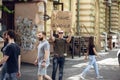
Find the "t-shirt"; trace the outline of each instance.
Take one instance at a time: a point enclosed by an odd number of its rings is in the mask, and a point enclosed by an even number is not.
[[[38,64],[40,65],[44,58],[45,51],[47,50],[49,53],[48,54],[50,57],[50,46],[48,41],[46,40],[42,41],[41,40],[38,46]],[[49,65],[50,61],[49,60],[49,56],[47,60],[46,59],[46,64]]]
[[[66,39],[65,38],[59,39],[61,38],[55,38],[54,45],[55,43],[54,50],[55,54],[64,55],[64,54],[66,50]]]
[[[5,55],[9,56],[8,60],[6,61],[7,67],[7,73],[13,73],[18,72],[18,57],[20,54],[20,50],[19,46],[15,43],[13,43],[9,44],[6,48],[5,53]]]
[[[89,47],[89,55],[95,55],[94,50],[93,52],[93,47],[94,49],[95,45],[91,45],[93,46]]]
[[[1,49],[1,50],[4,56],[6,48],[8,43],[8,41],[6,41],[5,40],[4,45]]]

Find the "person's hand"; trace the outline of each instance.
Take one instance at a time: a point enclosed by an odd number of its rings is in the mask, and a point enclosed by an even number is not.
[[[86,61],[88,58],[86,55],[84,59]]]
[[[34,65],[37,65],[38,64],[38,60],[35,60],[34,63]]]
[[[74,30],[70,29],[70,33],[74,32],[72,31]]]
[[[16,74],[19,79],[21,76],[21,72],[20,71]]]
[[[97,55],[98,58],[102,58],[103,56],[104,55],[99,55],[101,54]]]
[[[37,39],[39,36],[38,32],[36,35]]]
[[[53,27],[50,27],[50,31],[53,31]]]
[[[46,62],[42,62],[42,65],[41,63],[42,68],[45,68],[46,64]]]
[[[71,36],[73,32],[73,30],[71,29],[69,29],[68,36]]]

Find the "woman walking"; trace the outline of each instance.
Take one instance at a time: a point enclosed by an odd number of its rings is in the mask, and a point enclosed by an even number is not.
[[[96,78],[99,79],[104,77],[100,76],[97,63],[96,62],[96,58],[94,57],[98,56],[98,55],[95,48],[94,41],[94,37],[92,35],[89,39],[88,49],[86,55],[85,53],[85,58],[86,60],[89,55],[89,64],[88,65],[83,71],[80,75],[81,80],[82,79],[85,79],[85,76],[87,72],[88,72],[92,65],[94,67],[96,74]]]

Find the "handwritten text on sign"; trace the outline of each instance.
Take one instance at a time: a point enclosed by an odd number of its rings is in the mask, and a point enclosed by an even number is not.
[[[55,11],[52,13],[52,17],[51,24],[52,28],[55,30],[58,28],[60,28],[66,31],[67,31],[71,28],[72,22],[72,16],[71,12],[67,11]]]

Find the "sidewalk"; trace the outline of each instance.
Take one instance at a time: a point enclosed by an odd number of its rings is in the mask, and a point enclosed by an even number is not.
[[[65,60],[80,60],[84,60],[84,56],[78,57],[80,56],[74,56],[74,58],[72,59],[72,57],[70,56],[65,58],[67,59]],[[101,51],[103,52],[98,52],[98,53],[100,56],[104,56],[110,53],[108,52]]]
[[[102,55],[101,59],[100,59],[96,62],[100,65],[99,66],[100,73],[103,77],[104,78],[99,80],[120,80],[120,76],[119,71],[120,73],[120,68],[119,68],[117,59],[116,52],[119,50],[117,49],[112,49],[114,50],[110,50],[109,52],[97,52],[101,55]],[[80,74],[83,70],[87,64],[87,61],[86,63],[84,62],[71,66],[77,69],[76,71],[77,73],[76,74],[71,76],[66,79],[67,80],[81,80],[79,76]],[[90,70],[85,78],[87,79],[85,80],[98,80],[95,78],[95,74],[93,68],[91,69]],[[79,71],[80,72],[77,71],[78,69]]]

